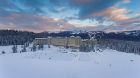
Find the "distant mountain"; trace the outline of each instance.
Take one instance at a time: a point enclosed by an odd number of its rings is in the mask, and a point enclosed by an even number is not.
[[[113,39],[122,40],[135,41],[140,41],[140,30],[135,30],[137,31],[129,31],[117,32],[113,32],[107,33],[103,32],[99,32],[95,34],[95,38],[98,39]]]
[[[47,35],[47,36],[58,37],[56,36],[61,37],[66,37],[75,36],[79,36],[83,39],[88,39],[92,38],[99,39],[113,39],[120,40],[135,41],[140,41],[140,30],[136,30],[134,31],[130,31],[116,32],[111,32],[109,33],[101,31],[68,31],[53,33],[54,32],[50,33],[45,32],[48,34]]]

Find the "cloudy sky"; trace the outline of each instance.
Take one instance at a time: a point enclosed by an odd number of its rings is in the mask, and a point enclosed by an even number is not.
[[[8,29],[25,30],[32,31],[36,32],[49,31],[78,30],[86,30],[90,31],[94,30],[101,30],[110,32],[111,31],[117,31],[136,30],[140,29],[140,0],[0,0],[0,29]]]

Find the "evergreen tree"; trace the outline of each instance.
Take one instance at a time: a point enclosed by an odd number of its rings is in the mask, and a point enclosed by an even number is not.
[[[39,50],[43,50],[44,46],[45,45],[39,45],[38,48]]]
[[[33,45],[32,50],[34,53],[36,50],[36,45]]]
[[[21,51],[22,52],[27,52],[26,47],[25,45],[24,45]]]
[[[2,50],[2,54],[5,54],[7,52],[3,51]]]
[[[11,53],[17,53],[17,45],[13,45],[12,50],[13,52]]]
[[[50,45],[48,45],[48,48],[50,48]]]

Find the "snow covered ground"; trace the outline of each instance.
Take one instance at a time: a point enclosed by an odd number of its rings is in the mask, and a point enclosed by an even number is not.
[[[13,46],[0,46],[0,52],[5,50],[6,54],[0,54],[0,78],[140,78],[140,56],[138,55],[131,54],[127,53],[119,52],[111,50],[106,50],[102,52],[91,52],[87,53],[81,52],[71,52],[71,49],[67,49],[51,46],[51,48],[47,48],[47,46],[44,47],[46,48],[42,51],[43,50],[39,50],[35,52],[30,52],[28,49],[28,52],[22,53],[10,53],[12,52],[11,47]],[[19,49],[17,50],[20,50],[20,46],[18,46]]]

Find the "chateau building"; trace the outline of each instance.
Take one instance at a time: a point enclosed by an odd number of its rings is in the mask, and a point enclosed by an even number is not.
[[[79,48],[81,46],[88,46],[95,45],[96,41],[97,40],[83,40],[79,37],[50,37],[46,38],[36,38],[33,42],[34,45],[46,45],[44,44],[59,46],[72,47]]]

